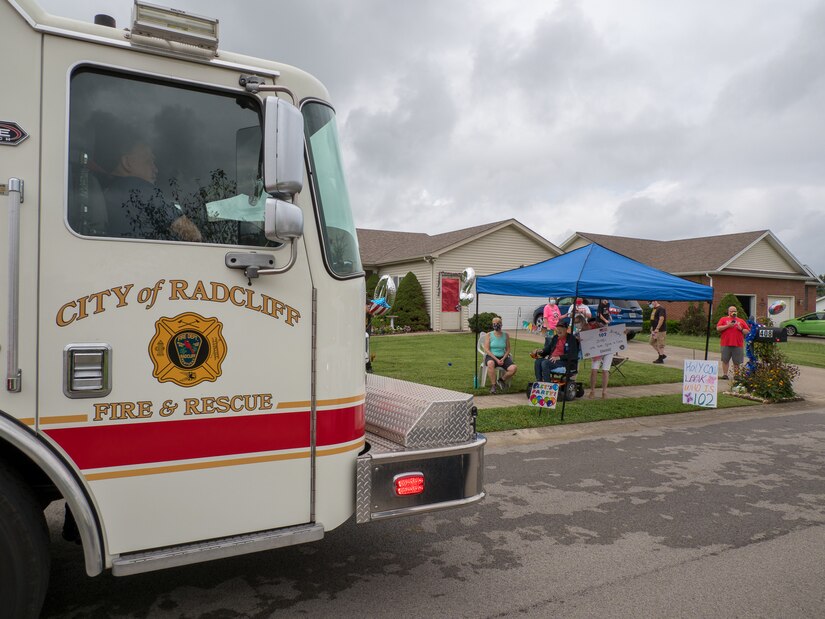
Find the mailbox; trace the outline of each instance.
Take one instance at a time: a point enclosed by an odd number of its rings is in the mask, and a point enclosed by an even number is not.
[[[774,327],[760,327],[757,327],[756,337],[754,339],[755,342],[770,343],[783,342],[787,342],[787,333],[784,328]]]

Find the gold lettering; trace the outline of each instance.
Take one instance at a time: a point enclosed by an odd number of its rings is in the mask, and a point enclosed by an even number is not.
[[[293,308],[288,306],[287,308],[288,312],[286,320],[286,323],[291,326],[300,319],[300,312]]]
[[[247,292],[247,298],[246,307],[252,310],[259,311],[261,310],[261,305],[256,305],[258,306],[253,305],[253,301],[254,291],[253,289],[247,289],[246,294]]]
[[[260,401],[259,410],[271,410],[273,406],[272,405],[272,394],[260,394]]]
[[[216,302],[225,303],[229,298],[229,288],[222,283],[218,282],[210,282],[212,287],[212,296],[211,301]]]
[[[229,396],[220,396],[216,398],[216,412],[221,413],[227,413],[230,409],[229,400]]]
[[[152,416],[152,402],[148,401],[139,401],[137,403],[138,411],[137,416],[141,418],[148,418]]]
[[[199,280],[196,285],[190,299],[195,300],[210,300],[205,289],[203,282]]]
[[[209,397],[201,398],[202,407],[203,409],[202,414],[213,414],[215,411],[215,398]]]
[[[102,421],[103,417],[108,415],[111,408],[109,404],[105,403],[99,403],[94,405],[95,414],[94,415],[94,421]]]
[[[83,297],[78,299],[77,300],[78,311],[77,316],[77,320],[81,320],[88,316],[86,309],[86,304],[87,298]]]
[[[238,307],[241,307],[245,305],[245,300],[238,301],[236,297],[236,293],[239,292],[244,295],[246,290],[238,286],[234,286],[230,291],[230,300],[232,304]]]
[[[197,398],[184,398],[185,410],[184,415],[200,414],[198,409],[198,405],[199,401]]]
[[[241,412],[243,409],[243,396],[235,396],[231,398],[230,407],[233,412]],[[240,399],[240,405],[235,403]]]
[[[189,300],[192,298],[186,295],[186,290],[188,283],[184,280],[170,280],[170,284],[172,288],[170,295],[169,300],[178,300],[179,297],[185,300]]]
[[[75,321],[77,318],[76,314],[73,313],[69,319],[65,319],[65,313],[67,309],[76,307],[76,303],[72,301],[63,305],[59,310],[56,317],[56,322],[59,327],[63,327],[68,325]]]
[[[127,305],[126,298],[131,289],[133,288],[134,284],[127,284],[126,286],[116,287],[111,289],[112,292],[114,292],[118,299],[118,303],[116,307],[122,307]]]
[[[95,293],[87,297],[90,302],[94,300],[96,309],[94,310],[93,314],[98,314],[104,312],[105,310],[103,306],[103,297],[106,296],[106,297],[111,296],[110,290],[105,290],[100,292]]]

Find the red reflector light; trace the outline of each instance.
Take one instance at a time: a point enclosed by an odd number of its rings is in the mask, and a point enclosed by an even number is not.
[[[613,307],[609,308],[609,313],[614,315],[618,315],[621,314],[621,310],[618,308]]]
[[[424,492],[424,475],[420,473],[411,473],[397,476],[394,479],[394,488],[397,496],[406,496],[420,494]]]

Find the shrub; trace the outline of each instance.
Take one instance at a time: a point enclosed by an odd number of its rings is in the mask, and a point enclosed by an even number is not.
[[[734,379],[734,391],[739,387],[752,395],[765,400],[779,400],[793,398],[797,395],[793,388],[793,382],[799,374],[799,367],[787,363],[784,355],[779,349],[775,343],[753,343],[753,349],[757,358],[754,368],[748,363],[743,364]]]
[[[676,320],[668,319],[667,321],[666,319],[667,331],[668,334],[676,334],[681,333],[680,328],[680,321]]]
[[[707,317],[704,316],[703,303],[695,304],[691,301],[680,322],[679,333],[690,335],[707,335]]]
[[[366,301],[372,301],[374,292],[380,278],[377,272],[374,272],[366,278]]]
[[[485,312],[480,314],[475,314],[468,319],[469,327],[474,333],[489,332],[492,330],[492,319],[498,315],[490,312]]]
[[[400,281],[395,302],[390,312],[396,316],[395,323],[397,327],[409,327],[411,331],[424,331],[429,330],[430,326],[429,316],[426,310],[425,298],[420,284],[414,273],[410,272]]]
[[[739,302],[736,296],[731,293],[726,293],[718,303],[713,313],[712,318],[711,325],[714,329],[718,322],[722,317],[727,316],[728,307],[733,306],[737,307],[738,317],[747,320],[748,318],[743,308]]]

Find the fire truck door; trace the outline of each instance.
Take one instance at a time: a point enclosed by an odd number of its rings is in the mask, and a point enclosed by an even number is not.
[[[109,50],[104,68],[88,60],[102,53],[95,46],[67,39],[46,38],[43,98],[44,106],[39,301],[39,432],[61,450],[89,486],[101,515],[109,552],[114,554],[305,523],[310,520],[311,452],[311,280],[303,243],[299,240],[297,261],[288,272],[250,279],[229,264],[228,254],[247,256],[277,268],[287,262],[290,249],[267,240],[263,233],[264,201],[260,170],[262,115],[259,99],[242,92],[214,68],[134,52]],[[225,88],[192,85],[221,83]]]

